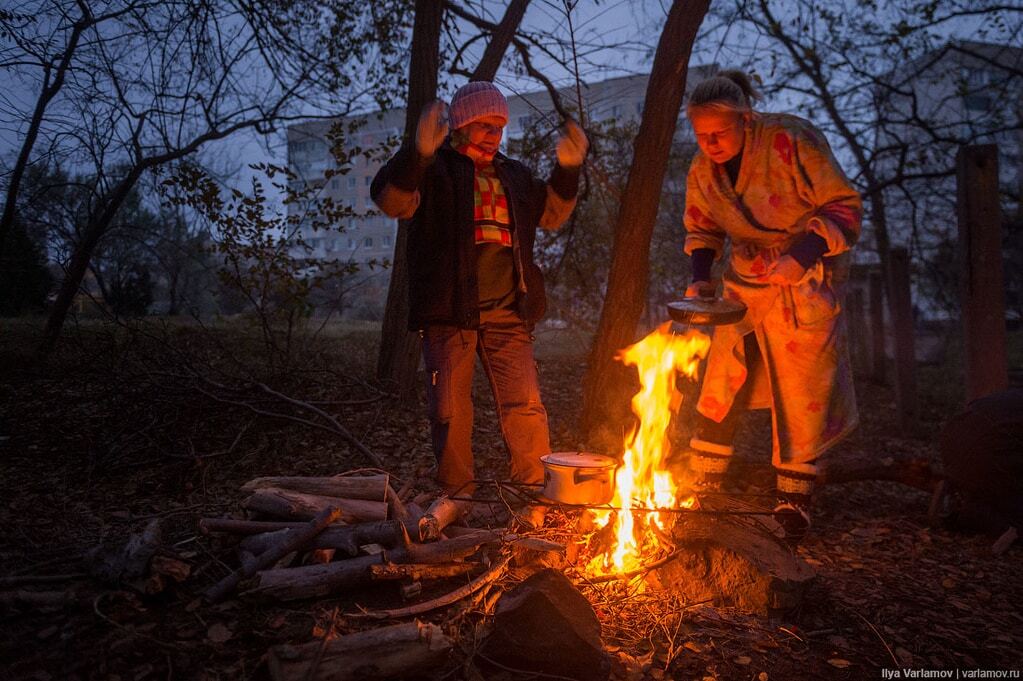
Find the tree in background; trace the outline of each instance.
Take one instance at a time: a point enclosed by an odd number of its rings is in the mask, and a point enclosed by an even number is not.
[[[39,93],[32,112],[9,108],[4,112],[9,121],[28,127],[21,154],[28,164],[58,159],[79,174],[95,178],[80,235],[64,264],[65,276],[49,315],[40,352],[52,350],[93,256],[130,193],[148,172],[187,158],[211,142],[248,129],[267,134],[280,124],[300,117],[344,115],[369,99],[385,106],[391,99],[404,58],[400,38],[407,29],[406,4],[397,0],[369,3],[345,0],[236,3],[230,0],[183,0],[155,3],[117,3],[99,26],[90,5],[48,0],[22,5],[17,16],[4,13],[3,33],[9,37],[0,58]],[[16,212],[21,199],[16,176],[9,177],[6,205]]]
[[[639,130],[635,138],[634,153],[615,224],[611,263],[605,300],[590,355],[585,379],[582,430],[592,437],[602,430],[624,423],[628,416],[631,376],[626,367],[614,360],[615,352],[635,341],[636,329],[647,301],[651,243],[669,156],[681,107],[692,46],[710,0],[675,0],[671,6],[654,57]]]
[[[0,317],[13,317],[28,313],[42,311],[53,282],[43,251],[35,240],[31,238],[20,222],[14,222],[4,236],[3,248],[0,252]]]
[[[787,107],[810,119],[827,133],[842,163],[866,201],[865,241],[860,251],[873,247],[887,282],[891,244],[910,246],[933,294],[931,301],[954,315],[959,303],[955,292],[947,290],[949,254],[942,252],[955,243],[955,156],[958,145],[988,142],[1019,134],[1023,65],[1012,58],[995,60],[983,44],[955,41],[957,31],[972,40],[1008,41],[1006,46],[1018,48],[1023,10],[997,2],[952,0],[940,3],[906,0],[896,3],[842,2],[825,5],[807,0],[784,3],[758,0],[722,5],[714,10],[711,21],[723,35],[721,54],[735,66],[757,73],[774,108]],[[985,62],[998,77],[976,79],[964,59]],[[990,106],[981,114],[970,106],[970,97],[1011,103],[1007,106]]]

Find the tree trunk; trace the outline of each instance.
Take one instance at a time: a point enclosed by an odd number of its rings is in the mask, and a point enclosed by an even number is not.
[[[477,67],[470,78],[471,81],[493,81],[507,48],[511,42],[529,4],[529,0],[511,0],[500,23],[493,34]]]
[[[414,383],[419,361],[419,336],[409,330],[407,243],[409,222],[401,219],[397,230],[392,268],[382,328],[377,370],[379,380],[393,381],[401,398],[408,402],[414,394]],[[404,138],[407,143],[413,141],[419,116],[423,107],[436,98],[439,63],[439,45],[444,6],[443,0],[416,0],[409,72],[409,94],[407,104]]]
[[[87,224],[81,239],[75,246],[63,280],[45,327],[42,340],[37,350],[39,357],[46,357],[55,347],[68,313],[80,288],[95,249],[142,173],[144,168],[140,164],[136,164],[129,173],[108,195],[106,205]]]
[[[615,430],[628,416],[627,388],[633,382],[626,368],[614,361],[615,351],[632,343],[646,300],[649,269],[649,250],[664,177],[685,89],[687,67],[693,42],[709,5],[709,0],[674,0],[657,48],[645,98],[644,111],[634,147],[634,155],[616,224],[606,295],[584,382],[583,432],[593,436],[602,423]]]
[[[42,88],[38,98],[17,158],[9,176],[3,212],[0,218],[0,256],[8,233],[15,219],[17,200],[21,182],[28,165],[30,156],[40,130],[47,107],[62,87],[80,38],[84,30],[93,23],[92,15],[85,13],[73,26],[65,51],[60,57],[52,82],[50,80],[52,65],[47,66],[44,72]],[[84,3],[79,7],[89,10]]]

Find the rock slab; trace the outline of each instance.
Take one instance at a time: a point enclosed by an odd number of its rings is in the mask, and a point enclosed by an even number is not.
[[[511,669],[549,674],[588,681],[606,681],[610,673],[610,663],[602,648],[600,623],[590,603],[559,570],[545,569],[534,574],[503,596],[498,602],[493,630],[480,650],[478,662],[482,668],[493,662]]]

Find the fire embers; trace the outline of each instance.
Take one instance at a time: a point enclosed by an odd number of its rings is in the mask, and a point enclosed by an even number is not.
[[[641,389],[632,399],[632,409],[639,423],[626,437],[622,465],[617,469],[615,495],[610,505],[619,511],[594,511],[595,526],[602,528],[614,521],[613,537],[608,548],[599,550],[586,569],[593,574],[623,573],[638,569],[667,544],[673,514],[656,512],[650,509],[674,509],[692,503],[691,499],[684,498],[668,470],[668,461],[671,451],[668,432],[672,417],[682,404],[682,394],[677,390],[676,381],[680,375],[695,381],[701,361],[709,351],[711,338],[695,329],[680,335],[672,334],[670,322],[662,325],[643,339],[619,352],[618,359],[638,370]]]

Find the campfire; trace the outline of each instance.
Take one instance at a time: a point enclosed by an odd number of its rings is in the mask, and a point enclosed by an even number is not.
[[[709,351],[710,337],[693,329],[681,335],[672,333],[670,322],[660,326],[640,341],[620,351],[618,358],[626,364],[637,368],[641,387],[632,400],[632,410],[639,421],[625,438],[622,462],[616,473],[615,493],[611,505],[614,510],[593,511],[596,526],[601,529],[614,521],[614,540],[611,549],[592,558],[587,567],[590,574],[624,573],[641,568],[645,558],[656,554],[666,542],[662,538],[670,530],[671,514],[650,509],[674,509],[691,506],[694,501],[668,470],[671,448],[668,430],[673,416],[682,404],[682,395],[676,387],[677,378],[682,375],[691,380],[696,380],[700,361]]]

